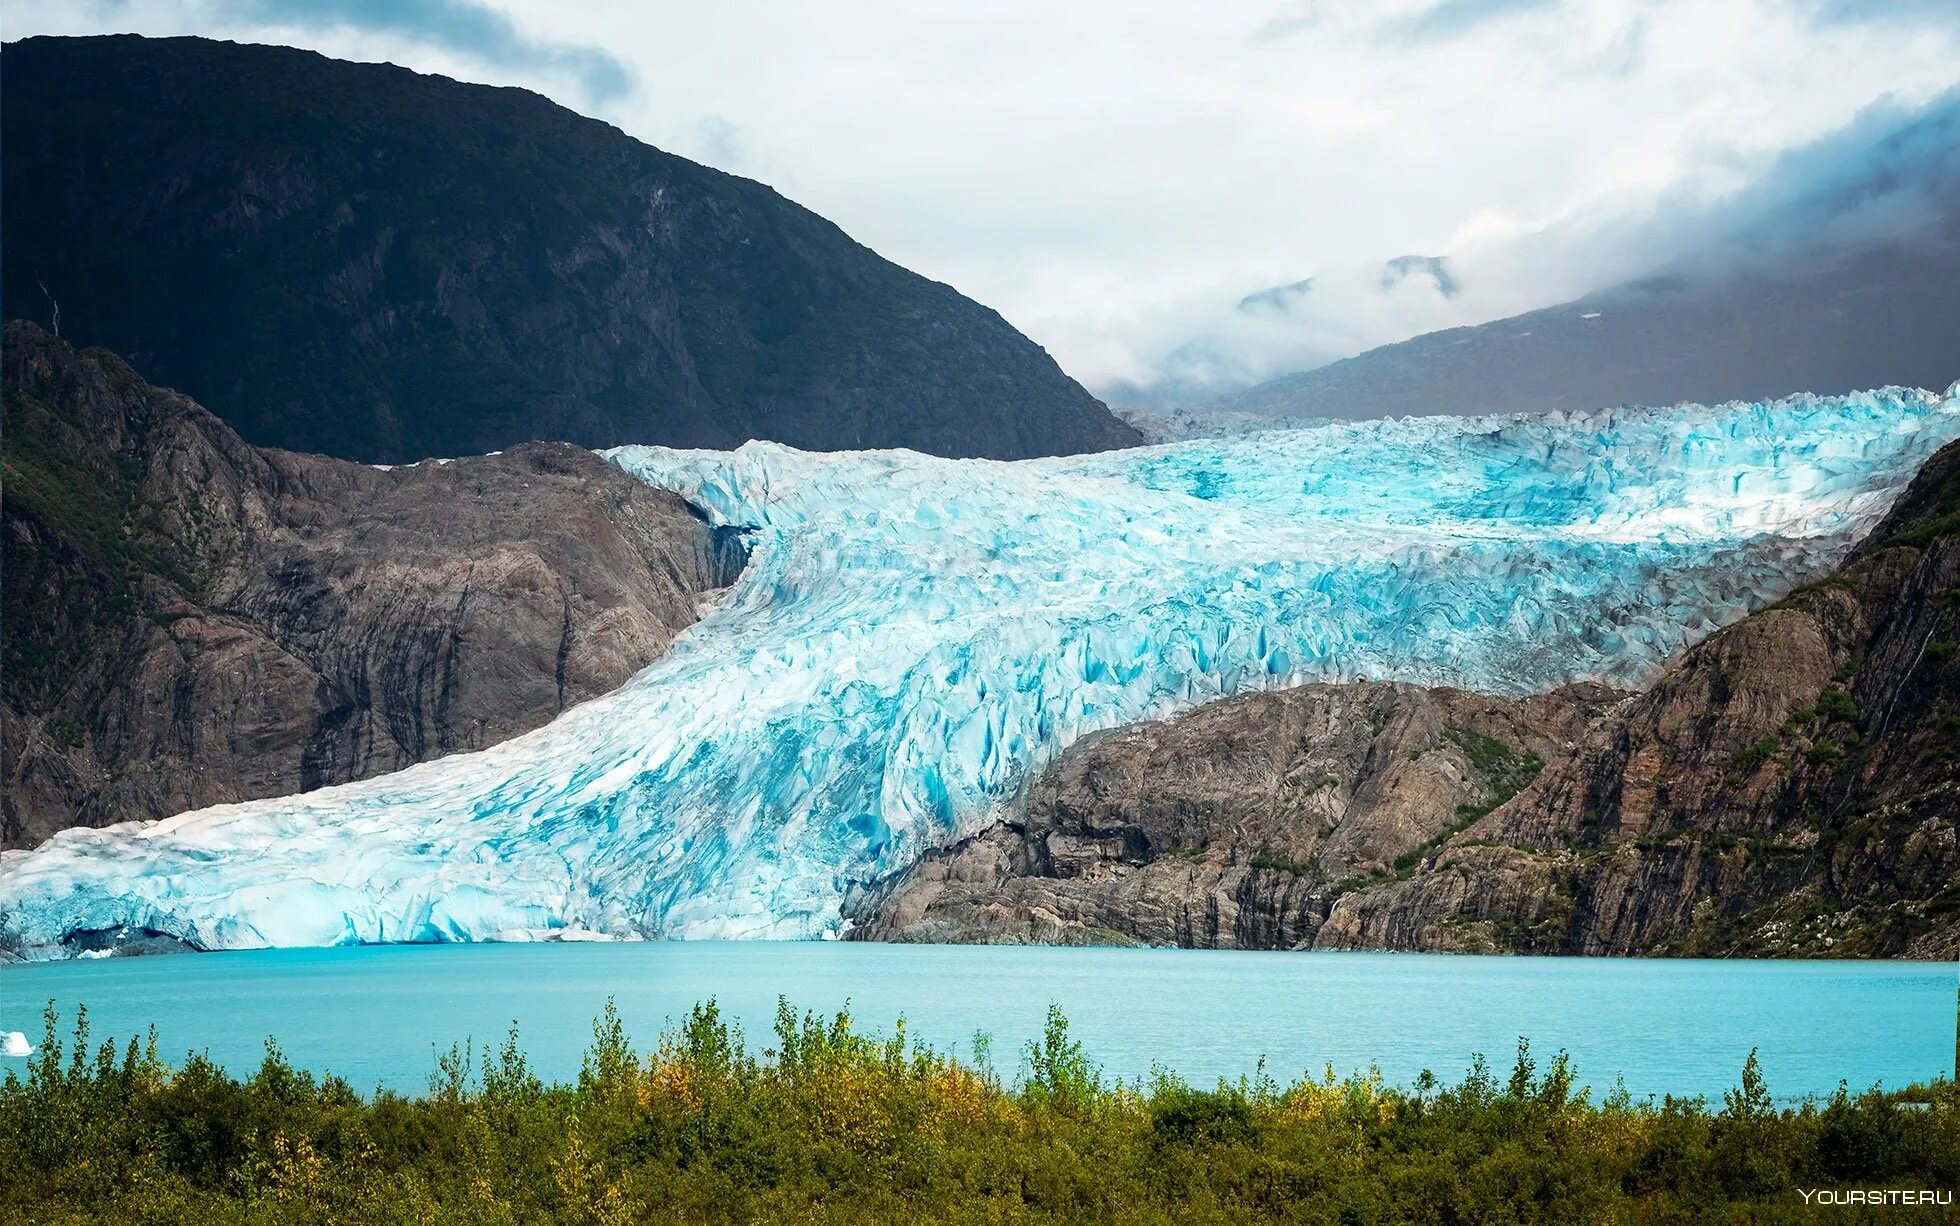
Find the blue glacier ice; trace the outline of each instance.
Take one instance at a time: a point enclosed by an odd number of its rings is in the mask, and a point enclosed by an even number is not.
[[[37,849],[0,855],[0,942],[31,956],[56,955],[74,931],[145,927],[208,948],[584,936],[804,938],[839,934],[848,897],[1008,807],[1021,783],[1075,737],[1236,692],[1364,675],[1520,694],[1588,676],[1635,683],[1677,650],[1831,564],[1888,506],[1925,456],[1960,433],[1960,384],[1943,395],[1903,390],[1704,408],[1344,423],[1106,454],[1013,463],[945,460],[904,452],[812,454],[754,442],[732,453],[625,446],[611,461],[750,532],[752,561],[737,586],[663,657],[621,688],[505,745],[314,793],[58,835]]]

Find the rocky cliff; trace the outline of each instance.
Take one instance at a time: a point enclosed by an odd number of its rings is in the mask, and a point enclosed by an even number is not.
[[[383,463],[481,453],[537,438],[597,446],[636,442],[725,447],[759,437],[817,450],[902,446],[936,454],[1009,458],[1130,446],[1139,438],[991,309],[887,261],[768,187],[674,157],[523,90],[486,87],[287,48],[121,36],[25,39],[4,49],[4,315],[33,318],[79,344],[110,347],[154,380],[196,398],[253,443]]]
[[[994,827],[915,866],[864,912],[851,935],[864,939],[1069,943],[1127,941],[1220,948],[1285,948],[1311,942],[1333,900],[1357,881],[1388,872],[1512,796],[1619,693],[1588,684],[1516,703],[1454,690],[1384,683],[1319,684],[1217,701],[1165,722],[1136,725],[1080,741],[1030,786],[1020,819]]]
[[[655,657],[742,566],[740,547],[681,502],[566,444],[527,444],[500,455],[390,469],[254,447],[186,397],[151,386],[114,355],[74,348],[18,321],[4,335],[4,734],[2,843],[29,845],[64,826],[156,817],[219,802],[282,794],[381,773],[450,752],[479,748],[540,725],[567,706],[611,689]]]
[[[1949,447],[1929,462],[1901,503],[1840,571],[1688,651],[1644,693],[1594,728],[1516,799],[1448,843],[1413,878],[1360,890],[1338,900],[1316,942],[1321,945],[1621,954],[1646,952],[1952,957],[1960,954],[1960,480],[1960,447]]]
[[[1130,940],[1211,947],[1435,949],[1590,954],[1871,955],[1952,958],[1960,949],[1960,445],[1932,459],[1892,513],[1838,572],[1694,646],[1635,697],[1584,687],[1515,701],[1396,685],[1319,686],[1221,701],[1165,723],[1128,728],[1075,745],[1029,788],[1021,814],[928,859],[861,903],[853,936],[878,939],[1076,942]]]

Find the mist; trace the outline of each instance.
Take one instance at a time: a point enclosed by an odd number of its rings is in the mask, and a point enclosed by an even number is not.
[[[1755,167],[1733,164],[1716,168],[1669,197],[1642,206],[1611,199],[1536,232],[1467,235],[1462,246],[1429,260],[1446,274],[1396,270],[1411,261],[1394,253],[1318,271],[1286,285],[1210,297],[1151,319],[1143,344],[1156,350],[1146,379],[1111,379],[1094,388],[1114,404],[1153,410],[1193,406],[1285,373],[1310,370],[1380,345],[1543,308],[1648,277],[1679,276],[1718,279],[1828,261],[1873,246],[1955,241],[1960,224],[1960,88],[1916,109],[1889,99],[1872,105],[1839,130]]]

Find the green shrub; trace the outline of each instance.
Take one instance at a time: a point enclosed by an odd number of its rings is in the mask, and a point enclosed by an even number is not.
[[[1815,705],[1815,713],[1828,721],[1855,725],[1860,720],[1860,710],[1848,692],[1841,685],[1831,684],[1822,689]]]
[[[1736,756],[1735,763],[1739,770],[1746,773],[1751,772],[1774,756],[1780,748],[1780,741],[1775,737],[1764,737],[1749,746]]]
[[[50,1007],[41,1049],[0,1087],[0,1198],[10,1222],[390,1222],[1451,1221],[1790,1220],[1814,1216],[1795,1189],[1830,1185],[1947,1187],[1960,1177],[1960,1096],[1952,1082],[1783,1106],[1772,1098],[1753,1055],[1718,1112],[1696,1099],[1635,1102],[1622,1086],[1597,1103],[1564,1053],[1542,1064],[1521,1039],[1510,1075],[1501,1080],[1479,1055],[1454,1087],[1425,1072],[1407,1091],[1384,1085],[1379,1073],[1306,1077],[1284,1087],[1264,1074],[1202,1090],[1161,1071],[1141,1085],[1108,1082],[1053,1008],[1015,1084],[911,1042],[902,1024],[888,1037],[857,1033],[847,1011],[826,1019],[779,1004],[771,1048],[757,1055],[711,1000],[643,1053],[611,1007],[599,1018],[575,1084],[545,1085],[533,1072],[513,1030],[494,1051],[463,1043],[439,1055],[426,1096],[358,1095],[343,1082],[296,1070],[276,1047],[243,1079],[194,1056],[174,1070],[156,1058],[155,1041],[92,1045],[85,1013],[64,1042]]]

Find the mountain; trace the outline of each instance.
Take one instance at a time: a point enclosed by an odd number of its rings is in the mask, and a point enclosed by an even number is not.
[[[1702,211],[1683,204],[1670,229],[1697,236],[1692,254],[1672,261],[1652,275],[1560,305],[1476,326],[1434,332],[1212,399],[1212,410],[1296,417],[1362,417],[1593,408],[1620,404],[1713,403],[1894,385],[1942,388],[1960,377],[1960,133],[1960,90],[1904,118],[1882,107],[1828,138],[1787,154],[1747,189]],[[1392,273],[1432,276],[1446,297],[1456,286],[1446,265],[1408,257],[1390,263]]]
[[[1221,398],[1224,388],[1244,388],[1277,360],[1309,365],[1353,349],[1343,347],[1345,337],[1355,336],[1356,321],[1372,314],[1393,296],[1404,303],[1437,303],[1457,297],[1461,288],[1451,261],[1443,257],[1401,255],[1378,264],[1337,266],[1328,273],[1268,287],[1248,294],[1163,356],[1156,372],[1145,381],[1114,379],[1099,387],[1119,415],[1153,439],[1199,437],[1218,429],[1230,430],[1238,420],[1270,421],[1273,414],[1266,410],[1242,411]]]
[[[1312,292],[1315,279],[1310,277],[1288,283],[1270,287],[1244,296],[1236,305],[1237,310],[1244,313],[1261,312],[1285,312],[1292,301]]]
[[[80,345],[103,345],[212,410],[253,443],[382,463],[481,453],[527,440],[725,446],[763,437],[811,449],[906,447],[944,455],[1009,458],[1130,446],[1138,437],[994,312],[877,256],[825,220],[760,185],[671,156],[523,90],[465,84],[386,65],[347,63],[291,48],[123,36],[25,39],[5,47],[0,142],[6,176],[0,304]]]
[[[1387,260],[1380,267],[1377,283],[1379,290],[1391,290],[1412,277],[1428,279],[1435,293],[1444,298],[1455,298],[1460,288],[1448,258],[1403,254]],[[1316,279],[1309,277],[1288,283],[1269,287],[1244,296],[1236,305],[1237,312],[1248,314],[1286,314],[1314,291]]]
[[[656,657],[741,567],[741,549],[684,503],[567,444],[524,444],[501,455],[383,470],[361,464],[253,447],[189,399],[152,386],[107,351],[74,349],[27,322],[13,322],[0,345],[5,449],[0,535],[4,548],[0,846],[32,845],[60,828],[160,817],[216,803],[292,793],[389,771],[451,752],[484,747],[544,723],[566,707],[611,689]]]
[[[1807,390],[1827,394],[1886,384],[1943,388],[1960,375],[1960,224],[1943,242],[1832,252],[1816,264],[1703,274],[1692,271],[1643,281],[1488,324],[1427,334],[1302,373],[1285,375],[1215,401],[1213,411],[1281,416],[1354,418],[1591,408],[1614,405],[1754,400]]]
[[[1054,943],[1133,942],[1248,948],[1371,948],[1622,955],[1883,956],[1954,959],[1960,941],[1960,443],[1929,459],[1902,499],[1839,570],[1687,650],[1637,696],[1581,685],[1517,700],[1377,682],[1313,686],[1221,700],[1168,721],[1134,725],[1073,745],[1032,784],[1018,813],[917,864],[863,904],[852,936],[875,939]]]
[[[1428,277],[1436,292],[1445,298],[1454,298],[1461,290],[1448,259],[1444,257],[1404,255],[1390,259],[1384,266],[1380,281],[1381,288],[1385,290],[1393,288],[1411,277]]]

